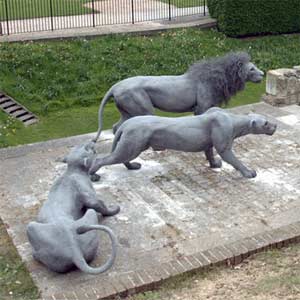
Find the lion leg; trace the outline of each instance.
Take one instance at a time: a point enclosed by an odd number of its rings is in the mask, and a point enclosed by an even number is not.
[[[241,172],[244,177],[248,178],[252,178],[256,177],[256,172],[253,170],[247,168],[234,154],[232,150],[233,136],[233,132],[232,128],[227,128],[223,126],[221,129],[220,126],[215,126],[217,127],[212,128],[212,132],[211,136],[213,145],[216,150],[223,160],[231,165],[237,170]]]
[[[122,134],[122,137],[113,145],[113,149],[111,154],[103,158],[99,158],[95,160],[90,170],[91,179],[98,179],[99,181],[99,175],[95,174],[100,168],[106,165],[110,165],[123,163],[127,168],[131,168],[135,169],[140,168],[140,164],[136,163],[131,163],[129,162],[139,156],[139,154],[146,148],[142,140],[137,146],[136,143],[131,143],[134,138],[124,137],[124,139]],[[98,175],[94,178],[93,175]]]
[[[141,164],[136,162],[131,163],[128,161],[129,162],[125,162],[124,165],[125,165],[127,169],[132,170],[136,170],[141,168]],[[119,138],[117,135],[116,138],[114,140],[112,147],[112,152],[114,152],[116,148],[123,133],[119,133]]]
[[[241,172],[244,177],[249,178],[253,178],[257,175],[255,170],[248,169],[242,162],[238,160],[234,154],[231,149],[219,153],[223,160],[230,164],[231,165],[237,170]]]
[[[141,164],[136,162],[125,162],[124,164],[128,170],[136,170],[141,168]]]
[[[117,99],[116,101],[116,105],[121,115],[121,117],[118,122],[113,125],[113,134],[115,134],[119,128],[124,122],[130,118],[130,116],[118,103],[118,98],[115,99]]]
[[[222,164],[222,160],[221,159],[217,159],[214,157],[213,148],[213,147],[208,148],[210,149],[205,150],[206,159],[208,160],[211,168],[221,168]]]

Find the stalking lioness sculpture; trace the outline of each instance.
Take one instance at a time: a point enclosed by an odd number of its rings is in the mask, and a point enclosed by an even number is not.
[[[139,76],[128,78],[117,83],[111,87],[102,100],[99,110],[99,127],[95,142],[99,138],[102,129],[103,113],[105,105],[112,96],[121,115],[120,121],[113,126],[114,134],[122,123],[131,117],[143,115],[154,115],[154,108],[170,112],[194,112],[195,115],[199,115],[211,107],[220,105],[229,101],[229,99],[239,91],[243,90],[247,81],[258,82],[262,80],[264,73],[260,70],[250,61],[250,57],[247,53],[241,52],[231,53],[222,57],[201,61],[192,65],[186,73],[176,76]]]
[[[117,214],[120,210],[118,206],[113,209],[108,209],[102,201],[98,198],[87,173],[95,156],[94,143],[91,143],[79,146],[72,150],[65,160],[68,165],[67,171],[55,182],[51,189],[47,200],[43,205],[38,216],[37,222],[30,222],[27,228],[27,234],[30,242],[33,248],[33,255],[35,259],[43,263],[50,269],[57,272],[65,272],[76,266],[82,271],[93,274],[97,274],[105,271],[111,267],[114,261],[116,254],[116,238],[112,231],[106,226],[98,225],[98,218],[97,213],[107,216],[111,216]],[[107,232],[112,242],[112,253],[109,259],[103,266],[96,268],[90,267],[87,263],[95,257],[98,248],[99,238],[94,230],[101,230]]]
[[[234,139],[247,134],[263,134],[272,135],[276,129],[276,124],[267,121],[265,117],[256,114],[242,115],[236,115],[219,108],[211,108],[205,113],[199,116],[191,116],[176,118],[171,118],[152,116],[142,116],[132,118],[123,123],[116,133],[113,143],[111,154],[103,158],[97,158],[94,162],[90,170],[90,174],[95,181],[99,179],[99,175],[95,174],[101,166],[123,163],[129,169],[137,169],[141,167],[138,163],[129,162],[134,159],[142,152],[151,146],[155,150],[170,149],[189,152],[196,152],[205,151],[206,157],[212,168],[217,168],[221,167],[221,160],[217,160],[213,154],[213,146],[222,159],[241,172],[244,177],[251,178],[256,177],[256,172],[248,168],[239,161],[232,151],[232,147]]]

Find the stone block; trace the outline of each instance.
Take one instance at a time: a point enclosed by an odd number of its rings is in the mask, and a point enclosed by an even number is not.
[[[269,94],[275,96],[286,96],[287,94],[287,79],[284,75],[284,73],[288,69],[277,69],[279,70],[274,70],[268,71],[267,76],[266,90],[267,94]]]
[[[271,70],[267,72],[266,93],[262,99],[265,102],[274,106],[280,106],[296,104],[300,104],[300,66],[296,66],[292,69],[283,69]]]

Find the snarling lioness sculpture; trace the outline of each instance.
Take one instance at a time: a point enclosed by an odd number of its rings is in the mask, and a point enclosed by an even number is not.
[[[227,103],[229,99],[239,91],[243,90],[247,81],[258,82],[262,80],[264,73],[260,70],[250,61],[250,57],[247,53],[241,52],[231,53],[223,57],[199,62],[192,65],[185,74],[177,76],[139,76],[126,79],[119,82],[112,86],[102,100],[99,110],[99,127],[95,142],[99,138],[102,128],[103,112],[105,105],[112,96],[121,115],[120,121],[113,126],[114,134],[122,123],[131,117],[143,115],[154,115],[154,108],[170,112],[194,112],[195,115],[201,114],[211,107]]]
[[[37,222],[30,222],[27,228],[27,234],[30,242],[33,248],[33,255],[35,259],[43,263],[50,269],[57,272],[66,272],[75,266],[86,273],[97,274],[105,271],[111,267],[116,256],[116,247],[117,243],[115,235],[107,226],[99,225],[97,213],[107,216],[112,216],[118,213],[120,209],[117,206],[111,209],[107,208],[103,202],[98,198],[90,180],[88,175],[88,171],[95,156],[94,144],[93,142],[74,148],[64,160],[68,165],[67,170],[54,184],[51,189],[48,198],[42,207],[38,215]],[[112,253],[109,259],[103,266],[96,268],[91,267],[87,264],[95,257],[98,248],[99,238],[95,230],[101,230],[106,232],[110,237],[112,244]]]
[[[242,162],[237,159],[232,150],[233,141],[237,138],[249,134],[263,134],[272,135],[276,129],[276,124],[267,121],[265,117],[256,114],[242,115],[236,115],[219,108],[212,108],[200,116],[192,116],[176,118],[170,118],[154,116],[141,116],[132,118],[123,123],[116,133],[113,143],[111,154],[103,158],[97,158],[94,162],[90,170],[92,180],[99,180],[100,176],[96,174],[97,170],[103,166],[122,163],[129,169],[139,169],[142,165],[129,162],[134,159],[142,152],[151,147],[155,150],[161,150],[170,149],[188,152],[197,152],[204,151],[211,168],[217,168],[221,167],[221,160],[217,160],[213,154],[213,147],[224,161],[230,164],[236,169],[241,172],[244,177],[251,178],[256,177],[256,172],[246,167]]]

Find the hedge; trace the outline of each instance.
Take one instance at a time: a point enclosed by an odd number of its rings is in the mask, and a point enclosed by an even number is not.
[[[220,1],[218,0],[207,0],[207,5],[209,12],[209,13],[211,17],[216,18],[218,17],[218,10]]]
[[[264,34],[270,34],[287,33],[300,32],[300,0],[208,0],[210,9],[211,9],[214,17],[217,18],[219,30],[232,37],[245,36]]]

